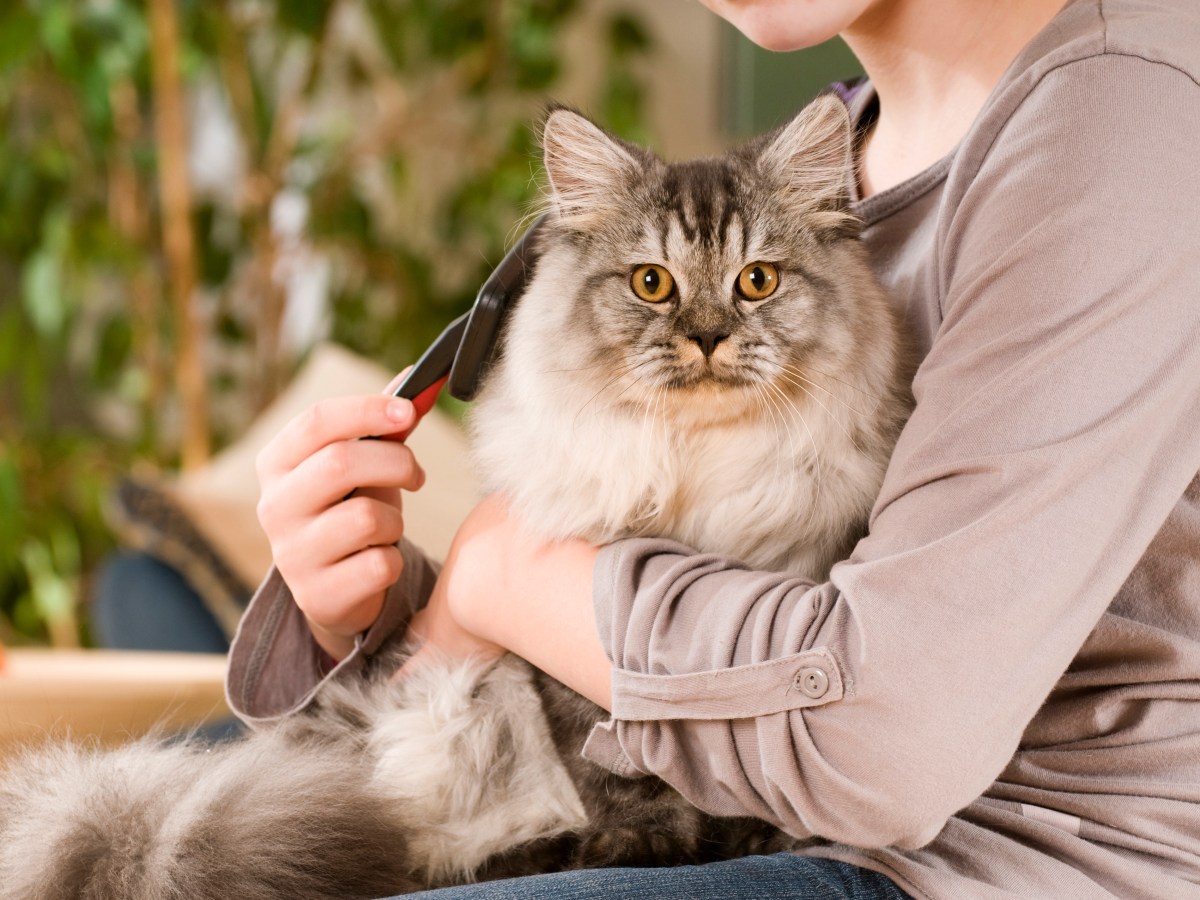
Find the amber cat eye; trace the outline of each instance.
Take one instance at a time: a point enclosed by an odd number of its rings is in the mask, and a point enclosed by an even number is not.
[[[763,300],[772,295],[778,287],[779,279],[779,273],[774,265],[764,262],[755,262],[744,267],[737,278],[736,287],[739,294],[747,300],[756,301]]]
[[[673,295],[675,286],[673,277],[668,270],[657,264],[644,264],[636,267],[631,275],[631,286],[634,293],[643,301],[654,303],[665,301]]]

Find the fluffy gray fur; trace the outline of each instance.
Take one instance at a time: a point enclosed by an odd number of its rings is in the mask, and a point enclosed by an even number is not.
[[[630,535],[663,535],[758,566],[822,577],[862,534],[895,437],[908,410],[907,365],[897,324],[869,270],[846,204],[852,135],[841,103],[825,97],[782,129],[723,157],[672,165],[608,135],[577,113],[556,109],[546,120],[543,143],[551,192],[535,275],[506,330],[503,354],[472,414],[475,456],[487,485],[508,495],[526,525],[541,534],[607,541]],[[10,760],[0,781],[0,886],[13,900],[209,898],[369,898],[473,880],[583,866],[691,863],[787,848],[793,841],[765,823],[703,815],[657,778],[622,778],[585,762],[578,751],[603,711],[515,658],[427,667],[396,684],[387,680],[394,656],[359,684],[326,686],[307,712],[238,744],[217,747],[144,741],[111,753],[67,744]],[[646,263],[661,266],[674,277],[675,293],[653,304],[633,294],[631,274]],[[737,293],[737,273],[752,263],[769,263],[779,273],[776,292],[755,302]]]

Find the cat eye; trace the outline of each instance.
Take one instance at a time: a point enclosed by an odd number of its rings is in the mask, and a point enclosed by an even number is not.
[[[779,279],[778,271],[774,265],[764,262],[755,262],[744,267],[737,278],[736,287],[739,294],[744,298],[751,301],[758,301],[763,300],[772,295],[778,287]]]
[[[659,265],[653,264],[644,264],[636,267],[631,275],[631,287],[633,291],[641,300],[652,303],[658,303],[666,300],[672,296],[675,289],[675,285],[673,277],[667,269]]]

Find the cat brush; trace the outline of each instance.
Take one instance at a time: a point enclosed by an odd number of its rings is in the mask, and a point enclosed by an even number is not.
[[[536,255],[536,233],[544,218],[540,216],[503,258],[479,290],[472,308],[452,321],[423,353],[391,394],[412,401],[421,416],[434,405],[438,393],[444,385],[455,399],[469,401],[476,397],[499,340],[504,318],[525,289]],[[342,499],[348,499],[357,493],[357,488]],[[408,431],[392,437],[403,439]],[[380,439],[381,435],[366,439]]]
[[[468,402],[476,396],[496,348],[505,317],[525,288],[536,254],[534,243],[544,216],[536,221],[507,253],[479,290],[471,310],[452,321],[422,355],[393,392],[394,396],[413,400],[445,379],[450,396]]]

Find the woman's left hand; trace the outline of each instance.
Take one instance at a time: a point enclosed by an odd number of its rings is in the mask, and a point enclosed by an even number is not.
[[[435,658],[493,657],[510,650],[607,709],[611,703],[611,665],[601,645],[593,613],[591,587],[597,548],[581,540],[545,542],[528,534],[510,514],[503,499],[495,494],[483,500],[467,517],[455,537],[427,606],[412,618],[408,634],[422,645],[398,672],[396,678]]]
[[[506,648],[477,634],[478,622],[469,628],[463,620],[476,620],[480,613],[473,601],[482,594],[483,588],[493,577],[492,570],[496,568],[494,545],[503,542],[507,536],[497,532],[510,524],[502,503],[494,496],[485,499],[470,513],[457,532],[427,605],[414,614],[409,624],[407,637],[420,644],[420,648],[397,673],[398,678],[432,658],[446,659],[487,658],[501,655]],[[469,562],[463,566],[464,553]]]

